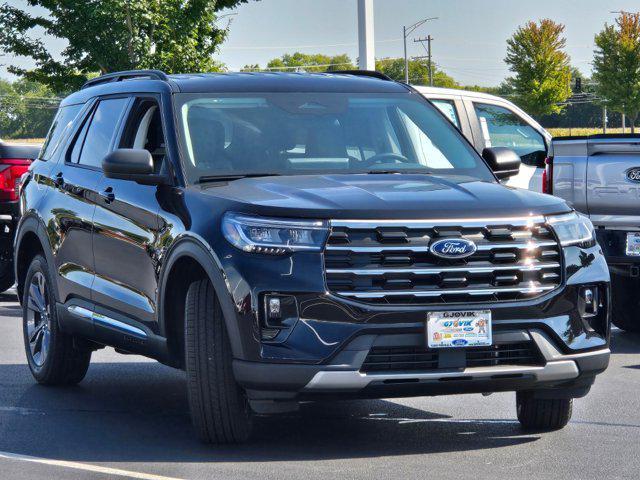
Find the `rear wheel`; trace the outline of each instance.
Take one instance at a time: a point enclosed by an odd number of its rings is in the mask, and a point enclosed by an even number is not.
[[[640,278],[633,278],[613,273],[611,275],[612,301],[612,323],[619,328],[628,332],[636,333],[640,332],[640,298],[637,294],[640,284]]]
[[[71,385],[79,383],[85,376],[90,363],[91,351],[79,348],[75,345],[74,338],[61,332],[58,325],[53,294],[46,259],[38,254],[33,260],[26,275],[23,299],[23,330],[25,349],[28,362],[32,374],[39,383],[49,385]]]
[[[187,292],[185,315],[185,358],[188,392],[192,420],[199,438],[206,443],[236,443],[244,441],[250,436],[252,424],[252,413],[245,393],[235,380],[232,369],[232,354],[227,331],[221,308],[211,282],[207,279],[193,282]]]
[[[516,392],[517,415],[518,419],[524,429],[530,430],[545,431],[558,430],[564,428],[571,418],[572,412],[573,399],[557,399],[537,398],[530,392]]]

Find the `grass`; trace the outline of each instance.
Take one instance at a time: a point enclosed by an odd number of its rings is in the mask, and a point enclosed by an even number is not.
[[[10,144],[41,144],[44,142],[44,138],[26,138],[24,139],[3,139],[3,142]]]
[[[602,134],[603,130],[600,128],[550,128],[546,129],[555,137],[562,136],[577,136],[598,134]],[[610,128],[606,130],[608,134],[617,133],[623,133],[622,128]],[[630,133],[630,129],[627,127],[625,133]]]

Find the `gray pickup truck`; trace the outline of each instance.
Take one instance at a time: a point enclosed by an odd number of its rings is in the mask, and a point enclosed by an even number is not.
[[[547,192],[564,199],[580,212],[589,216],[596,229],[596,235],[609,265],[612,283],[612,322],[621,329],[640,333],[640,135],[594,135],[586,137],[564,137],[553,139],[543,179]]]

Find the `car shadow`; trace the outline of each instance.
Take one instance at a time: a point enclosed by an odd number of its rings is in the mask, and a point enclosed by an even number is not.
[[[184,374],[159,364],[147,362],[97,363],[91,365],[89,374],[81,385],[68,388],[46,387],[34,384],[26,365],[0,365],[0,451],[73,461],[90,462],[263,462],[290,460],[322,460],[492,449],[535,442],[540,437],[523,433],[514,419],[498,420],[456,420],[444,415],[383,400],[351,401],[303,404],[300,413],[257,418],[252,439],[247,444],[230,446],[204,446],[196,440],[190,424]]]
[[[613,354],[635,354],[640,353],[640,334],[627,332],[617,329],[613,329],[611,333],[611,343],[610,347]]]

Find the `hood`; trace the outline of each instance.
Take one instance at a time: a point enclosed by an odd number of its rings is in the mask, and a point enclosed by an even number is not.
[[[443,178],[431,175],[407,174],[353,174],[349,175],[306,175],[247,178],[221,183],[212,183],[199,186],[203,194],[224,199],[231,202],[237,210],[270,216],[283,216],[324,218],[394,219],[495,217],[561,213],[571,210],[564,201],[552,196],[506,186],[496,183],[465,179],[458,177]]]

